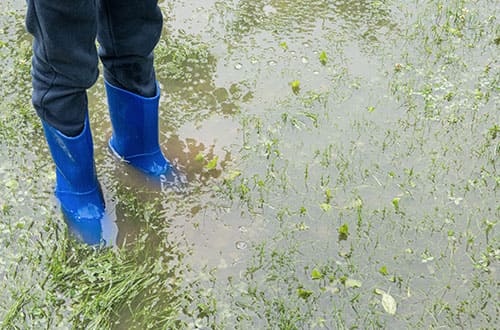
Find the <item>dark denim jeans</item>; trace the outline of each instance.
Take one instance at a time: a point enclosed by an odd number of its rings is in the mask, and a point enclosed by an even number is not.
[[[153,64],[153,50],[160,38],[162,27],[162,14],[157,4],[158,0],[27,0],[28,7],[26,18],[27,30],[34,36],[33,47],[32,72],[33,89],[32,102],[40,118],[67,135],[76,135],[81,131],[88,110],[86,90],[96,82],[98,75],[98,56],[103,63],[105,79],[113,85],[146,97],[154,96],[156,92],[156,82]],[[99,43],[99,50],[96,49],[96,36]]]

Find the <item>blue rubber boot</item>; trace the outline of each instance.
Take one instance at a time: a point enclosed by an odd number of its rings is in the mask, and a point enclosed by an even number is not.
[[[161,151],[159,144],[158,110],[160,93],[159,88],[157,83],[157,94],[153,97],[143,97],[112,85],[105,81],[109,109],[113,132],[109,145],[112,151],[120,158],[144,173],[155,177],[168,174],[172,171],[172,167]]]
[[[82,132],[78,136],[68,137],[42,120],[46,139],[53,159],[56,166],[56,182],[55,195],[59,200],[70,229],[85,242],[89,244],[99,244],[101,240],[101,220],[105,213],[103,195],[97,179],[93,156],[93,142],[87,116]]]

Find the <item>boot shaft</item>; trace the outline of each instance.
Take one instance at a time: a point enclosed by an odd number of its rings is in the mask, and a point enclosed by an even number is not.
[[[160,148],[159,141],[158,107],[160,94],[158,84],[156,84],[157,88],[157,92],[155,96],[150,98],[141,96],[114,86],[105,81],[107,95],[111,121],[113,130],[113,134],[109,142],[110,149],[120,158],[139,170],[145,173],[156,177],[168,173],[171,169],[170,163],[167,161]]]
[[[120,156],[126,159],[138,155],[156,153],[159,149],[159,126],[158,122],[159,88],[157,84],[157,92],[155,96],[150,98],[141,96],[119,88],[105,82],[111,121],[113,130],[113,146]]]
[[[74,137],[68,137],[50,125],[43,121],[42,122],[46,139],[53,159],[56,166],[56,193],[63,193],[67,192],[74,193],[85,193],[93,190],[98,186],[94,161],[93,143],[88,118],[87,116],[82,132],[78,135]]]

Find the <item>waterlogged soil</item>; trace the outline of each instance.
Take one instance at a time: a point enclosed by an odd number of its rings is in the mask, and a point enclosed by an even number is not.
[[[30,103],[30,38],[23,27],[24,1],[14,0],[0,3],[0,120],[0,328],[196,328],[245,329],[442,328],[493,329],[499,324],[500,200],[500,65],[500,9],[496,1],[435,0],[423,1],[245,1],[160,1],[165,18],[164,33],[156,51],[156,69],[161,88],[160,145],[187,182],[182,187],[149,180],[119,161],[106,148],[111,133],[102,78],[88,93],[97,171],[105,195],[107,218],[103,237],[109,247],[98,249],[79,243],[68,231],[53,194],[54,170],[38,119]]]

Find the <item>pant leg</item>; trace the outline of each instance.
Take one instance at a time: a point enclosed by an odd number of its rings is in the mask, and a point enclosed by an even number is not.
[[[104,67],[104,78],[113,85],[145,97],[150,97],[156,95],[156,80],[153,65],[153,51],[160,38],[162,29],[162,14],[157,4],[158,0],[97,0],[98,11],[98,27],[99,55]]]
[[[98,60],[95,39],[97,31],[97,22],[95,1],[87,0],[27,0],[28,8],[26,18],[26,28],[34,37],[33,45],[32,74],[33,87],[32,102],[40,118],[67,135],[77,135],[83,127],[87,110],[87,99],[86,90],[94,84],[98,76]]]

